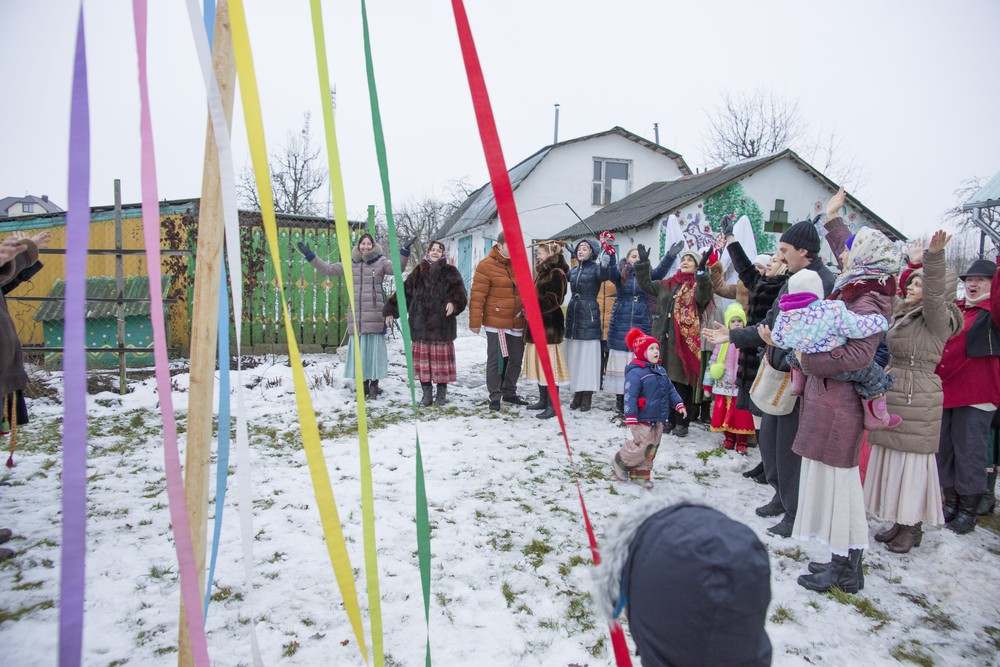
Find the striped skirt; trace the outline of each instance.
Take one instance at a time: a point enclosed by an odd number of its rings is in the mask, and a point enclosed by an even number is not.
[[[363,333],[359,334],[363,380],[380,380],[387,377],[387,352],[385,336],[377,333]],[[354,335],[349,335],[348,340],[348,347],[346,355],[346,361],[343,376],[348,379],[355,379]]]
[[[418,380],[422,383],[446,384],[455,382],[457,378],[457,371],[455,350],[453,341],[442,342],[438,341],[413,341],[412,350],[415,374]]]

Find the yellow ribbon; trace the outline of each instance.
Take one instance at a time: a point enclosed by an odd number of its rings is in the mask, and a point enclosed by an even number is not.
[[[276,223],[262,118],[251,50],[242,0],[230,0],[230,15],[234,52],[249,143],[265,232],[277,280],[292,367],[295,391],[304,448],[331,563],[358,646],[366,663],[368,658],[361,615],[352,570],[320,441],[316,419],[285,297],[280,265]],[[342,257],[350,255],[343,252],[347,236],[339,227],[347,219],[337,211],[338,231]],[[370,469],[365,451],[363,455],[362,478],[367,473],[370,481]],[[367,433],[362,406],[359,430],[364,440]],[[350,271],[345,271],[349,294],[353,296]],[[356,368],[360,369],[359,346],[355,343]],[[363,397],[359,388],[359,405],[363,406]]]

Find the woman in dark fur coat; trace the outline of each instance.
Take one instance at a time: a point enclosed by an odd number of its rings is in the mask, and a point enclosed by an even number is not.
[[[536,245],[536,275],[534,283],[544,324],[548,352],[557,386],[569,384],[569,370],[561,345],[565,330],[565,320],[562,307],[567,292],[569,267],[563,255],[563,243],[555,241],[542,241]],[[524,332],[525,340],[524,367],[525,376],[538,384],[539,398],[538,403],[528,406],[528,410],[543,410],[536,417],[547,420],[556,414],[548,393],[547,383],[536,347],[532,341],[530,329],[526,327]]]
[[[457,333],[456,318],[467,306],[467,292],[460,272],[448,262],[444,245],[439,241],[432,241],[423,260],[412,270],[404,282],[407,311],[412,340],[412,351],[415,372],[422,386],[421,406],[427,407],[434,403],[440,406],[446,404],[447,384],[456,381],[456,361],[454,343]],[[388,300],[383,311],[387,325],[391,326],[393,319],[399,316],[397,297],[394,293]],[[437,384],[437,397],[432,397],[432,384]]]

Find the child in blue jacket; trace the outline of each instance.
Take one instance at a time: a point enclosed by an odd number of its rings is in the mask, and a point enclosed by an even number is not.
[[[651,473],[653,462],[672,408],[686,418],[687,412],[682,399],[659,362],[660,358],[659,344],[655,338],[644,333],[640,329],[632,328],[625,337],[626,344],[636,356],[626,367],[624,389],[625,422],[631,436],[612,459],[613,472],[618,480],[635,482],[648,489],[652,488]]]

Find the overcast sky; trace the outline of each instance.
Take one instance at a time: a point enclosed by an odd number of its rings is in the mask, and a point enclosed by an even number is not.
[[[654,123],[660,123],[660,143],[682,154],[692,168],[708,166],[700,150],[708,116],[725,90],[738,92],[763,86],[798,102],[802,118],[816,134],[835,132],[843,155],[856,156],[868,177],[856,195],[882,218],[909,235],[930,233],[955,201],[953,192],[968,176],[990,177],[1000,169],[1000,91],[996,78],[1000,2],[985,0],[962,2],[653,2],[466,0],[467,7],[509,167],[553,140],[553,103],[561,104],[559,136],[563,140],[620,126],[652,140]],[[488,179],[449,1],[370,1],[368,9],[394,202],[425,196],[445,197],[449,182],[465,177],[476,188]],[[77,2],[69,0],[0,0],[0,65],[6,90],[0,109],[3,157],[0,161],[0,195],[45,194],[66,207],[69,102]],[[85,1],[92,135],[92,205],[111,204],[114,178],[121,178],[125,202],[140,200],[137,68],[129,0]],[[150,85],[160,198],[177,199],[200,197],[206,119],[205,99],[183,0],[150,2]],[[245,1],[270,151],[278,147],[310,111],[317,143],[321,143],[322,117],[307,0]],[[361,37],[360,1],[323,2],[332,82],[336,87],[338,132],[349,213],[361,217],[368,203],[383,207],[373,143]],[[233,130],[235,156],[240,166],[249,160],[238,95]]]

